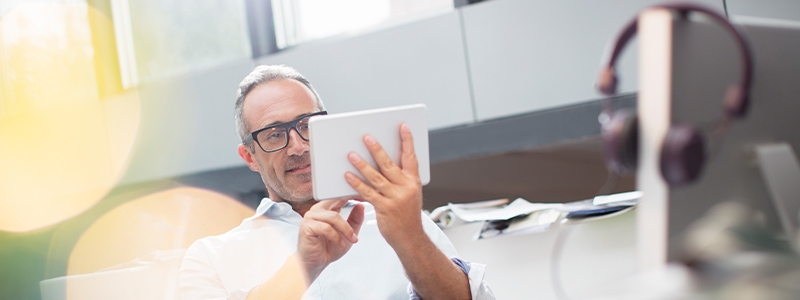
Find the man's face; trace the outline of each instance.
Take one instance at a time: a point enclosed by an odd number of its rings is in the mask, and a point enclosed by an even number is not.
[[[309,148],[309,143],[301,138],[294,129],[289,131],[289,143],[285,148],[278,151],[269,153],[262,151],[254,141],[250,145],[254,151],[245,153],[240,148],[240,154],[251,169],[260,173],[263,180],[273,201],[284,201],[293,205],[297,204],[313,202]],[[243,114],[249,133],[264,127],[293,120],[303,115],[319,111],[313,93],[300,82],[288,79],[269,82],[256,87],[246,96],[243,106]],[[252,159],[248,161],[247,154]]]

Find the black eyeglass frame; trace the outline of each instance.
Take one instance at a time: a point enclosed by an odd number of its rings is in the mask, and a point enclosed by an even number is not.
[[[254,141],[262,151],[269,153],[279,151],[287,147],[289,143],[290,136],[290,132],[293,128],[297,132],[299,137],[305,141],[310,141],[302,135],[297,127],[300,121],[304,119],[319,115],[327,115],[327,111],[320,111],[303,115],[293,120],[287,122],[271,125],[257,130],[252,132],[243,139],[242,143],[246,145]],[[256,138],[258,134],[266,130],[272,129],[277,127],[281,127],[285,129],[287,134],[286,140],[285,144],[281,147],[276,149],[270,150],[265,150],[261,145]]]

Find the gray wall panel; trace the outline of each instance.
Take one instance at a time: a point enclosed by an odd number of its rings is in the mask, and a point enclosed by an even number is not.
[[[484,120],[577,103],[600,98],[593,86],[606,45],[610,43],[622,26],[641,9],[658,1],[640,0],[587,1],[497,0],[473,5],[463,8],[467,46],[474,93],[477,119]],[[637,83],[635,69],[636,45],[630,44],[620,64],[621,92],[634,91]],[[722,2],[718,0],[696,1],[722,10]]]
[[[748,16],[770,18],[787,20],[800,21],[800,1],[794,0],[727,0],[727,6],[729,14],[733,16]]]
[[[235,132],[233,113],[236,89],[239,83],[252,69],[254,65],[251,59],[241,61],[151,83],[142,84],[138,90],[141,103],[141,121],[131,160],[123,184],[163,178],[243,165],[237,153],[236,147],[240,142]]]
[[[328,110],[332,112],[341,112],[415,103],[425,103],[428,107],[430,128],[440,128],[469,123],[474,120],[470,99],[466,66],[458,12],[449,13],[414,22],[353,37],[337,37],[299,46],[258,60],[261,64],[285,64],[295,67],[308,78],[319,92]]]

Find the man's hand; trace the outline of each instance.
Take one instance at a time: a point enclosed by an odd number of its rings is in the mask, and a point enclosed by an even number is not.
[[[314,281],[321,272],[331,263],[342,257],[358,239],[358,235],[364,218],[364,206],[360,204],[354,206],[347,220],[343,219],[339,213],[348,200],[344,199],[322,201],[314,205],[304,216],[299,228],[298,247],[298,255],[305,268],[309,284]]]
[[[308,287],[330,263],[339,259],[347,252],[356,241],[364,218],[364,207],[361,203],[353,207],[346,222],[339,214],[341,208],[347,203],[347,199],[338,199],[316,203],[309,211],[304,214],[304,218],[300,223],[297,252],[290,257],[273,278],[253,288],[247,296],[247,300],[262,299],[300,299]]]
[[[402,124],[400,129],[401,143],[401,152],[400,167],[395,164],[373,137],[365,136],[364,141],[380,170],[376,170],[354,153],[349,154],[350,161],[372,186],[366,184],[354,174],[348,172],[345,176],[348,182],[363,198],[374,206],[377,214],[377,221],[380,232],[391,246],[396,248],[401,243],[412,243],[421,237],[425,236],[421,220],[422,198],[422,187],[418,170],[418,164],[413,145],[412,135],[406,124]]]
[[[424,299],[471,299],[469,282],[466,275],[441,252],[425,233],[421,219],[422,197],[422,188],[418,170],[418,162],[414,150],[412,136],[407,125],[403,124],[400,129],[401,143],[401,153],[400,166],[396,165],[388,156],[381,146],[371,136],[365,136],[364,141],[379,169],[375,169],[354,153],[349,154],[350,161],[372,187],[348,171],[345,176],[349,184],[367,201],[375,207],[377,221],[380,232],[397,254],[416,292]]]

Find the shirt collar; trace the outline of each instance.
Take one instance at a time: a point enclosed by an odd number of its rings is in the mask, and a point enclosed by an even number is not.
[[[295,212],[289,204],[284,202],[275,202],[270,199],[265,197],[258,206],[254,215],[247,219],[254,219],[263,216],[273,219],[282,219],[286,218],[290,216],[296,216],[302,218],[297,212]],[[351,207],[358,203],[358,201],[351,200],[345,205],[345,209]]]
[[[277,202],[265,197],[258,206],[254,215],[246,219],[245,221],[253,220],[263,216],[269,219],[278,220],[293,224],[298,225],[302,218],[297,212],[295,212],[289,204],[284,202]]]
[[[263,215],[277,202],[275,202],[270,199],[266,197],[261,200],[261,201],[257,208],[254,216],[252,217],[258,217]]]

